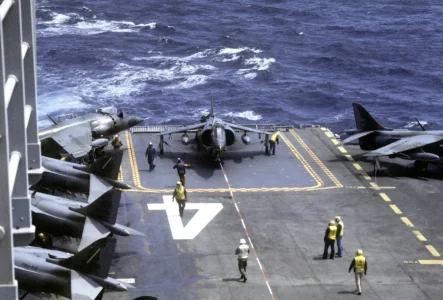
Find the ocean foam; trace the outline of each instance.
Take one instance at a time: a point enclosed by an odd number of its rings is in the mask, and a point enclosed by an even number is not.
[[[258,114],[257,115],[254,111],[248,110],[248,111],[233,113],[232,112],[225,114],[225,116],[232,117],[237,117],[250,120],[253,121],[261,120],[262,118],[262,116]]]
[[[243,48],[225,48],[221,49],[218,53],[218,55],[226,55],[237,54],[242,52],[247,51],[255,53],[259,53],[263,52],[262,50],[253,48],[245,47],[241,47]]]

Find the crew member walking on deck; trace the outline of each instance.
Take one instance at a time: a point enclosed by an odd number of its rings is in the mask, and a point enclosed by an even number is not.
[[[333,220],[329,222],[329,225],[325,232],[324,241],[325,245],[324,248],[323,259],[327,259],[329,246],[330,248],[331,246],[331,253],[329,257],[330,259],[334,259],[335,250],[334,246],[336,238],[337,228],[334,221]]]
[[[157,155],[157,152],[155,148],[153,147],[152,142],[150,142],[147,149],[146,150],[145,157],[146,155],[149,166],[149,170],[151,171],[155,169],[154,160],[154,159]]]
[[[180,157],[179,159],[178,157],[177,162],[173,167],[173,169],[177,169],[177,173],[183,186],[187,185],[186,184],[186,171],[185,166]]]
[[[180,217],[183,217],[183,211],[184,211],[187,199],[187,192],[185,188],[179,180],[176,185],[176,189],[174,191],[172,199],[172,201],[173,203],[175,198],[179,207],[179,211]]]
[[[279,138],[280,132],[277,131],[271,136],[269,140],[270,146],[270,150],[269,154],[270,156],[272,151],[272,155],[275,155],[275,150],[276,144],[279,144]]]
[[[122,144],[121,140],[120,140],[118,135],[115,135],[112,140],[111,145],[113,146],[114,150],[115,150],[119,149],[122,145]]]
[[[342,242],[344,227],[343,221],[342,221],[340,216],[336,216],[335,219],[335,221],[337,225],[336,242],[337,240],[337,257],[342,257],[342,250],[343,252]]]
[[[243,239],[240,239],[240,244],[237,248],[235,252],[235,255],[237,255],[238,261],[238,268],[240,272],[241,276],[240,279],[243,279],[244,284],[247,281],[246,272],[247,265],[248,255],[250,252],[249,246],[246,243],[245,239],[241,238]]]
[[[356,251],[356,255],[353,259],[349,268],[349,273],[351,272],[352,268],[354,268],[355,280],[357,288],[357,294],[361,296],[361,282],[363,278],[363,274],[366,275],[367,271],[367,262],[366,258],[362,255],[363,251],[359,249]]]

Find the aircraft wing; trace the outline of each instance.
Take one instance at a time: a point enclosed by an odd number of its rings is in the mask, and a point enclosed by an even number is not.
[[[262,134],[272,135],[272,133],[260,130],[255,129],[240,125],[236,124],[233,124],[231,123],[226,122],[224,123],[234,129],[241,130],[249,132],[261,133]]]
[[[370,134],[374,132],[375,131],[364,131],[366,132],[362,132],[352,135],[344,140],[343,139],[340,143],[340,145],[345,145],[352,141],[356,139],[358,139],[365,136]]]
[[[106,237],[110,234],[110,231],[103,226],[102,224],[92,218],[86,217],[85,223],[84,225],[83,232],[80,244],[78,248],[78,252],[79,252],[90,245],[96,241]]]
[[[87,154],[91,149],[92,137],[91,128],[89,123],[80,124],[71,126],[53,132],[49,138],[51,138],[59,144],[67,153],[72,154],[75,158],[83,156]]]
[[[71,300],[94,300],[99,294],[102,291],[103,287],[91,279],[86,276],[79,273],[71,269]]]
[[[202,128],[207,124],[205,123],[199,123],[199,124],[187,126],[177,129],[169,131],[162,132],[154,135],[158,136],[165,135],[166,135],[174,133],[179,133],[200,128]]]
[[[415,149],[431,144],[438,142],[443,140],[443,136],[435,135],[418,135],[410,137],[404,138],[397,141],[375,150],[364,155],[367,156],[386,156],[395,154]]]

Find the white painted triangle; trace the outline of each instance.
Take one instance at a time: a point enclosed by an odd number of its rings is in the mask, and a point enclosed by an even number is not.
[[[223,207],[222,203],[191,203],[187,202],[185,209],[185,211],[190,210],[197,210],[196,213],[186,226],[183,225],[182,219],[179,214],[178,204],[176,202],[172,202],[172,195],[164,195],[163,198],[164,204],[148,204],[148,210],[166,210],[167,215],[173,239],[178,240],[194,239],[209,223],[222,209]]]

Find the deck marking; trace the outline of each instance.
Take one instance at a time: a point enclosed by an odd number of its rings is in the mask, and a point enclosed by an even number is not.
[[[433,256],[439,257],[440,255],[440,253],[431,245],[426,245],[426,247]]]
[[[361,166],[359,166],[361,165],[357,163],[353,163],[354,168],[359,171],[362,171],[363,170]]]
[[[333,138],[334,136],[330,131],[326,131],[325,134],[328,138]]]
[[[347,154],[343,155],[350,161],[354,161],[353,157],[351,155]]]
[[[237,212],[243,226],[246,236],[248,239],[251,245],[252,251],[255,256],[258,263],[264,280],[267,286],[272,299],[275,300],[275,298],[271,288],[269,284],[267,275],[260,262],[256,248],[253,247],[251,238],[243,220],[243,217],[239,209]],[[222,164],[220,162],[220,168],[226,180],[226,185],[227,183],[228,188],[231,192],[232,197],[232,201],[236,207],[238,207],[234,196],[228,179],[225,171]],[[287,139],[285,138],[282,133],[283,139]]]
[[[376,183],[372,182],[370,182],[371,187],[376,190],[380,189],[380,188]]]
[[[379,193],[380,197],[385,201],[387,202],[391,202],[391,199],[384,193]]]
[[[299,135],[292,129],[290,131],[293,136],[297,141],[308,153],[311,157],[322,170],[337,187],[343,187],[343,185],[337,179],[333,174],[324,164],[309,147]]]
[[[328,129],[324,127],[321,127],[322,132],[323,131],[326,131]]]
[[[395,205],[390,205],[391,209],[397,214],[402,214],[401,210]]]
[[[239,211],[239,209],[237,205],[237,203],[234,203],[236,210]],[[232,197],[232,194],[231,195]]]
[[[282,139],[290,149],[303,166],[318,184],[314,187],[322,187],[323,185],[323,181],[313,169],[306,161],[304,158],[295,147],[283,133],[280,134],[280,135]]]
[[[413,231],[413,232],[417,238],[421,241],[427,241],[427,239],[419,232],[421,231]]]
[[[347,153],[347,151],[344,147],[340,146],[336,148],[338,149],[338,150],[343,153]]]
[[[409,227],[414,227],[413,223],[406,217],[401,217],[401,220]]]
[[[192,210],[197,210],[196,214],[195,214],[185,227],[179,214],[177,203],[172,202],[172,195],[163,195],[163,204],[156,203],[148,204],[148,210],[166,210],[167,215],[173,239],[178,240],[185,240],[194,239],[210,222],[223,208],[222,203],[188,203],[185,208],[185,211]]]
[[[331,140],[334,145],[338,145],[339,143],[337,139],[333,138],[331,138]]]
[[[135,284],[135,278],[118,278],[117,280],[124,283],[131,284]]]
[[[368,175],[365,173],[363,173],[363,177],[367,180],[369,181],[373,179]]]
[[[418,263],[425,265],[443,265],[443,260],[418,260]]]

